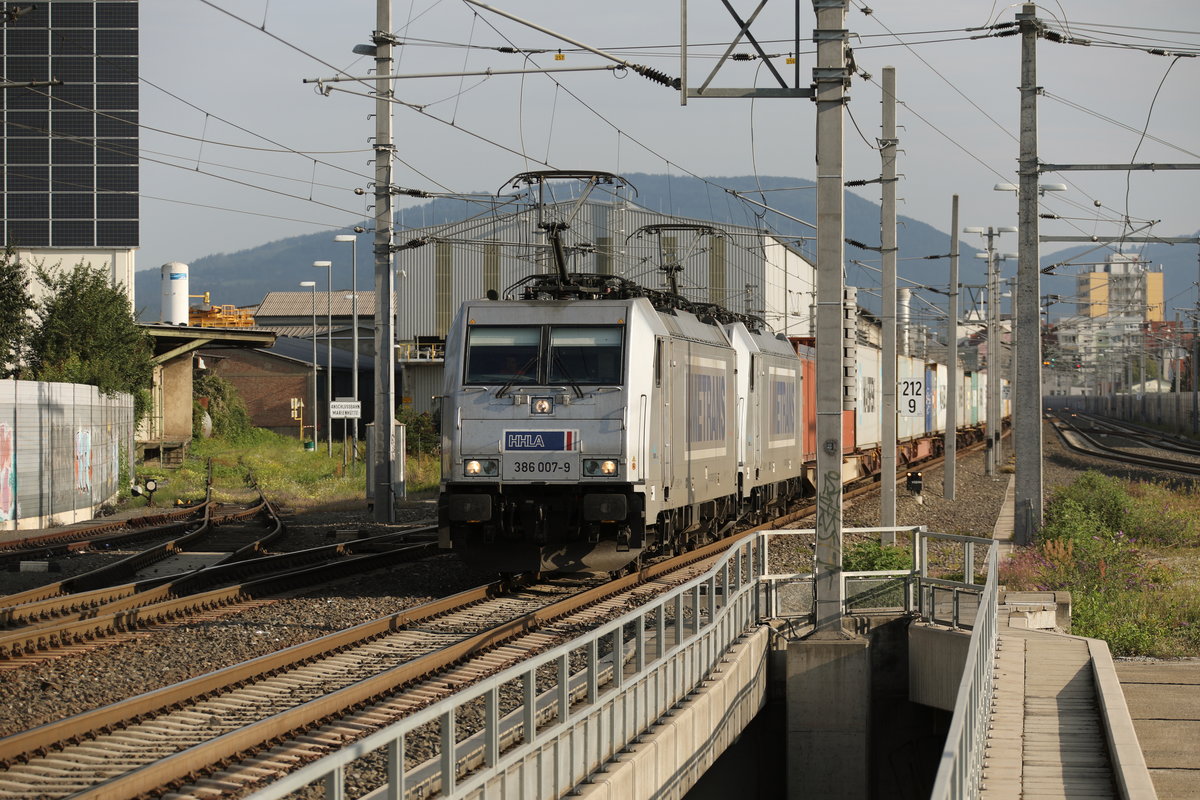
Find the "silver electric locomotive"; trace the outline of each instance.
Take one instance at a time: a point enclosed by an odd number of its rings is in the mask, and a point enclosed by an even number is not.
[[[535,276],[514,288],[515,299],[469,301],[463,305],[447,338],[442,426],[443,478],[439,503],[440,540],[466,560],[499,571],[615,571],[637,561],[642,554],[678,551],[728,533],[739,516],[764,514],[799,489],[800,363],[788,345],[763,332],[760,321],[685,302],[675,294],[645,289],[613,276],[575,274],[565,277]]]

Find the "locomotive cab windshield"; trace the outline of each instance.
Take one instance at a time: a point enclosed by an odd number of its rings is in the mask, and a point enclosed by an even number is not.
[[[615,325],[601,326],[513,326],[479,325],[469,327],[464,383],[489,385],[502,384],[506,389],[520,385],[542,386],[557,384],[573,386],[622,385],[623,327]]]

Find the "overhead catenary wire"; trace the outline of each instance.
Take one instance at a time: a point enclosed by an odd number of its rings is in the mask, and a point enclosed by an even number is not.
[[[450,119],[456,129],[463,130],[466,126],[459,122],[456,114]],[[549,155],[550,151],[550,142],[548,139],[547,144],[547,148],[544,160],[539,163],[546,163],[552,160]],[[663,159],[664,163],[668,165],[668,171],[669,173],[672,167],[676,166],[673,160],[664,157]],[[626,135],[620,127],[614,127],[614,129],[617,133],[617,139],[619,140],[622,136]],[[555,91],[556,95],[562,92],[561,84],[556,86]],[[526,149],[523,143],[520,148],[520,151],[524,154]],[[715,186],[720,185],[714,182],[705,182]],[[533,147],[536,149],[540,143],[533,143]],[[479,46],[473,46],[472,50],[479,50]],[[554,51],[548,49],[543,52],[549,53]],[[686,169],[680,168],[684,172],[689,172]],[[637,142],[638,146],[642,146],[640,142]],[[727,203],[730,199],[727,194]],[[757,218],[762,221],[761,215]],[[457,97],[463,96],[461,94],[456,96]],[[693,174],[693,177],[700,177]],[[883,34],[879,34],[878,36],[883,36]],[[711,194],[710,197],[710,203],[711,201]]]

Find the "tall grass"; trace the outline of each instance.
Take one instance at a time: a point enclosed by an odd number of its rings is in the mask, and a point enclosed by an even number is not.
[[[299,440],[260,429],[254,429],[233,439],[217,438],[195,440],[182,467],[170,470],[148,464],[137,471],[141,480],[153,476],[162,487],[155,495],[156,505],[170,505],[177,499],[188,500],[203,496],[206,461],[212,459],[216,499],[235,501],[250,494],[245,478],[250,475],[267,497],[278,504],[295,509],[365,503],[366,467],[361,446],[357,459],[351,464],[348,450],[344,453],[342,443],[334,442],[332,456],[328,456],[328,447],[319,442],[314,450],[305,450]],[[409,455],[407,462],[407,487],[410,498],[421,498],[435,493],[440,479],[440,459],[435,455]]]
[[[1185,562],[1195,563],[1200,551],[1200,497],[1194,492],[1174,492],[1155,484],[1127,484],[1093,471],[1056,492],[1046,507],[1046,521],[1035,545],[1018,550],[1001,566],[1000,581],[1015,590],[1068,590],[1073,596],[1073,630],[1081,635],[1105,639],[1116,655],[1171,656],[1200,654],[1200,595],[1193,579],[1169,562],[1170,557],[1182,554]]]

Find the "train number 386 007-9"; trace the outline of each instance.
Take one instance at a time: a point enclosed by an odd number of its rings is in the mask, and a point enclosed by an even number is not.
[[[520,473],[568,473],[572,470],[570,462],[548,461],[516,461],[511,464],[513,472]]]

